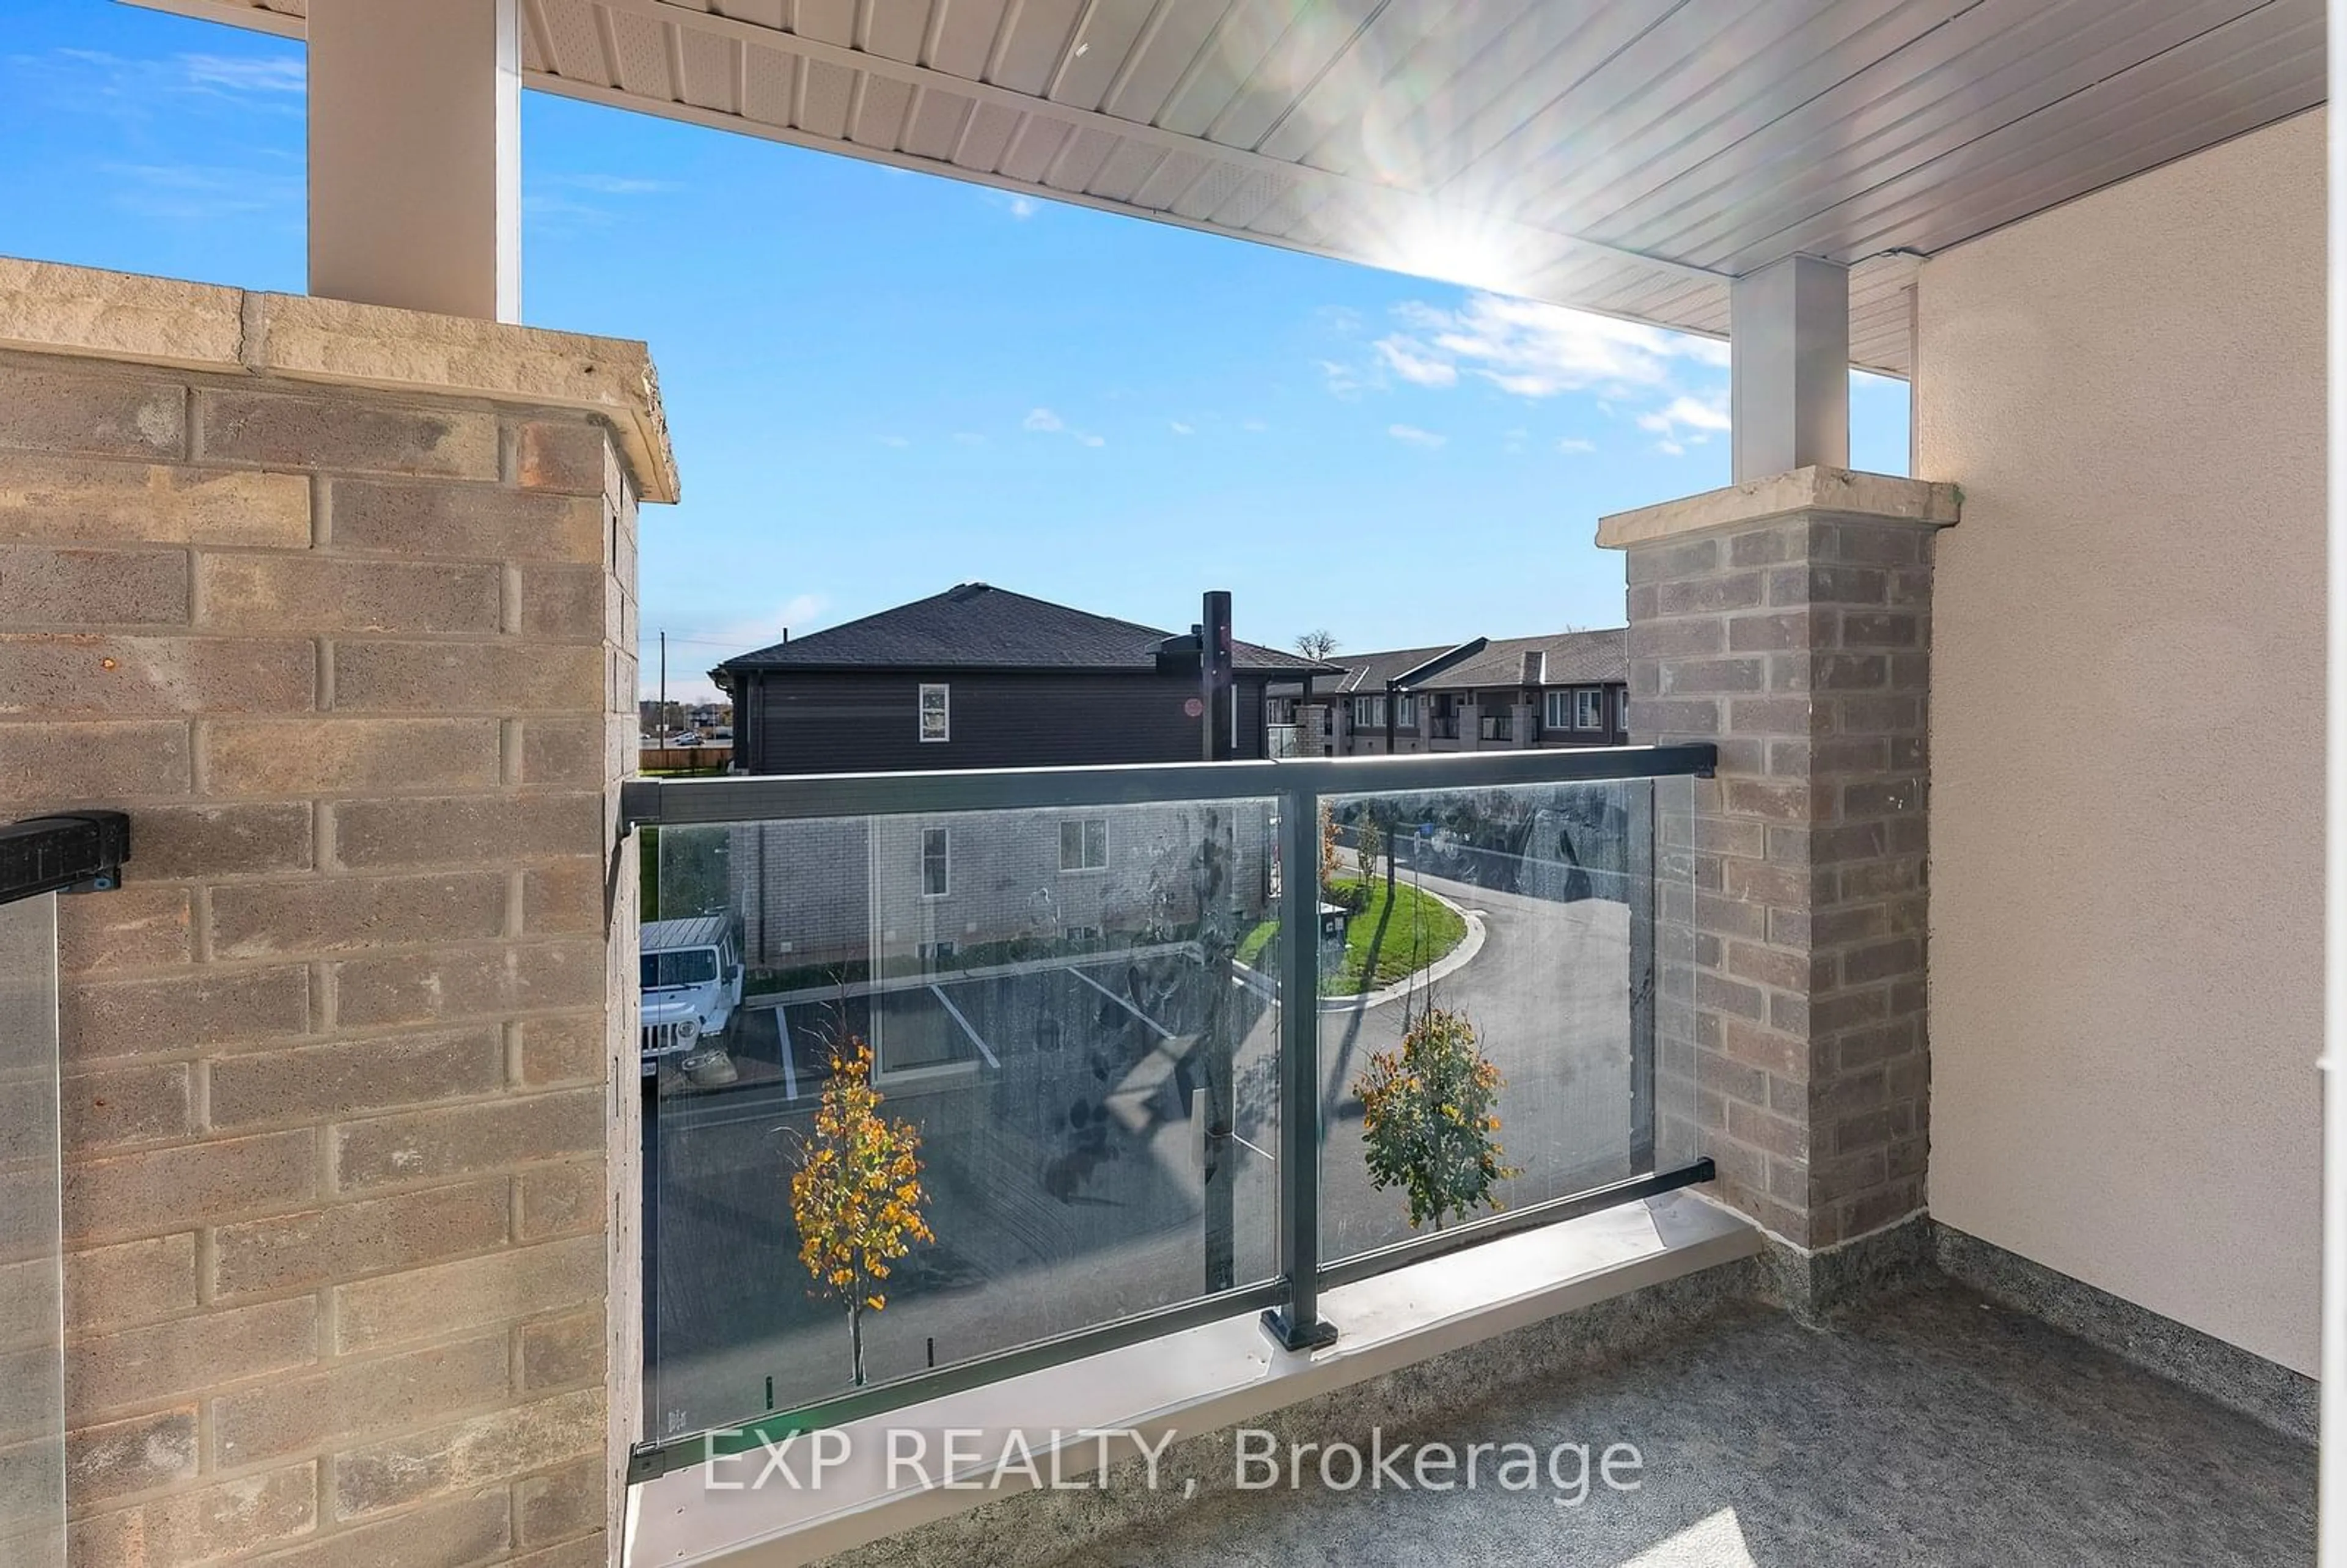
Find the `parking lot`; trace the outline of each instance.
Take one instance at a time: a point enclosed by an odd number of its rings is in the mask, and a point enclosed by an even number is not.
[[[666,1430],[724,1422],[764,1411],[768,1378],[782,1406],[835,1392],[848,1380],[845,1307],[812,1296],[787,1210],[787,1179],[797,1141],[807,1132],[834,1046],[855,1037],[873,1041],[887,1112],[918,1126],[934,1244],[917,1248],[889,1282],[887,1309],[866,1317],[867,1365],[875,1381],[1198,1295],[1204,1286],[1203,1184],[1190,1113],[1191,1091],[1203,1084],[1207,986],[1194,959],[1164,955],[1139,961],[1035,966],[1017,974],[746,1007],[728,1042],[743,1074],[737,1083],[702,1093],[671,1085],[647,1122],[648,1223],[659,1280],[652,1391]],[[1232,984],[1226,1005],[1236,1051],[1240,1135],[1261,1148],[1274,1127],[1266,1002]],[[1236,1152],[1235,1264],[1242,1279],[1271,1271],[1270,1164],[1243,1145]]]
[[[866,1317],[867,1371],[875,1382],[1198,1296],[1206,1278],[1205,1204],[1192,1094],[1205,1084],[1204,1033],[1214,989],[1188,951],[1021,965],[1014,973],[888,982],[888,989],[749,1000],[726,1039],[741,1076],[722,1089],[676,1084],[647,1107],[647,1233],[660,1289],[651,1333],[651,1405],[662,1432],[729,1423],[839,1392],[850,1380],[846,1308],[812,1295],[788,1213],[787,1177],[838,1043],[859,1037],[874,1043],[887,1112],[917,1126],[935,1244],[917,1248],[887,1284],[887,1308]],[[1501,1103],[1508,1160],[1525,1171],[1508,1200],[1525,1204],[1628,1173],[1627,911],[1617,903],[1554,901],[1428,878],[1428,886],[1474,912],[1484,936],[1474,959],[1437,986],[1440,1003],[1467,1012],[1508,1081]],[[1322,1002],[1324,1249],[1332,1259],[1409,1235],[1400,1197],[1368,1186],[1351,1086],[1372,1053],[1399,1044],[1406,1005]],[[1239,1283],[1275,1275],[1277,1012],[1256,987],[1224,979],[1236,1107],[1231,1259]]]

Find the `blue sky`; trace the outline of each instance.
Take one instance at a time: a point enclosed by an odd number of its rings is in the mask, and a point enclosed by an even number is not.
[[[1725,345],[529,93],[524,97],[524,319],[531,323],[649,340],[660,368],[685,485],[682,505],[645,509],[642,624],[670,630],[672,695],[728,652],[848,619],[973,578],[1154,625],[1185,628],[1205,587],[1234,589],[1240,635],[1277,645],[1320,626],[1357,651],[1621,621],[1621,559],[1589,542],[1599,515],[1726,484]],[[99,0],[0,0],[11,17],[0,59],[0,141],[12,150],[13,191],[0,209],[0,252],[292,292],[304,286],[302,58],[297,45]],[[1854,466],[1903,473],[1907,446],[1904,384],[1855,377]]]

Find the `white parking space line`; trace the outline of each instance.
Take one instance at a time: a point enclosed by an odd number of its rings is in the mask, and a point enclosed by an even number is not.
[[[984,1058],[989,1067],[999,1069],[999,1061],[961,1011],[938,985],[932,984],[928,988]]]
[[[691,1096],[673,1104],[664,1102],[658,1114],[663,1132],[698,1132],[720,1127],[758,1121],[768,1121],[784,1114],[784,1102],[777,1101],[772,1089],[745,1091],[734,1096]]]
[[[1108,989],[1076,968],[1066,968],[1067,972],[1122,1007],[1159,1036],[1162,1041],[1171,1041],[1177,1039],[1173,1033],[1140,1009],[1125,998]]]
[[[784,1078],[785,1095],[786,1101],[794,1101],[799,1096],[794,1060],[794,1042],[786,1022],[784,1007],[777,1004],[772,1009],[779,1041],[781,1064]]]

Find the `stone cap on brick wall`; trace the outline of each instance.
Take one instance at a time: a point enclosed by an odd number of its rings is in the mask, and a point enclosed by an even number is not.
[[[610,419],[640,495],[650,501],[676,501],[680,485],[654,367],[643,343],[296,295],[272,293],[47,262],[0,258],[0,349],[108,358],[179,369],[267,374],[333,384],[588,410]]]
[[[1620,548],[1713,529],[1742,526],[1796,512],[1813,511],[1908,521],[1941,528],[1958,522],[1962,496],[1956,485],[1813,466],[1646,507],[1601,518],[1594,540],[1600,548]]]

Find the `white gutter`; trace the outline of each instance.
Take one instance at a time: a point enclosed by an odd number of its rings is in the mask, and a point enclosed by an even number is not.
[[[2320,1562],[2326,1568],[2347,1568],[2347,480],[2342,474],[2342,454],[2347,454],[2347,290],[2342,268],[2347,253],[2347,125],[2334,107],[2328,118],[2328,519],[2325,825],[2325,938],[2324,1048],[2322,1061],[2324,1179],[2319,1498]],[[2347,0],[2329,0],[2327,42],[2330,96],[2335,106],[2347,81]]]

